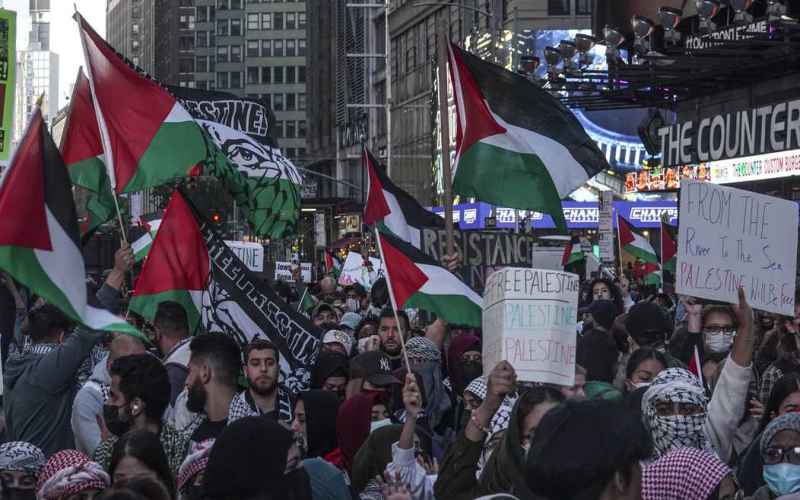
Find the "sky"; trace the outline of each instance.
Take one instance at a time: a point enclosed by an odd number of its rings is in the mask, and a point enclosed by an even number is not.
[[[59,55],[59,109],[67,103],[70,86],[74,81],[79,67],[84,66],[84,58],[76,24],[72,17],[76,5],[78,10],[88,22],[103,37],[106,31],[105,9],[107,0],[51,0],[50,27],[51,45],[50,50]],[[24,49],[28,43],[28,34],[31,22],[28,10],[29,0],[0,0],[2,8],[17,11],[17,49]]]

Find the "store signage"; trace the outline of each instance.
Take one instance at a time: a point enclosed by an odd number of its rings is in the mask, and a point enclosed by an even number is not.
[[[727,42],[751,39],[759,35],[768,34],[769,25],[766,19],[761,19],[748,24],[730,25],[706,35],[693,35],[685,37],[684,46],[686,49],[695,50],[708,48],[723,45]]]
[[[682,165],[750,156],[795,149],[800,149],[800,98],[789,101],[692,120],[659,129],[658,134],[661,141],[661,152],[664,166]]]
[[[704,162],[696,166],[669,167],[665,168],[659,166],[636,172],[627,173],[625,181],[625,193],[640,192],[656,192],[677,190],[683,180],[688,180],[709,181],[711,179],[709,170]]]
[[[722,184],[761,180],[784,177],[794,175],[800,175],[800,150],[787,151],[707,163],[711,178],[714,183]]]

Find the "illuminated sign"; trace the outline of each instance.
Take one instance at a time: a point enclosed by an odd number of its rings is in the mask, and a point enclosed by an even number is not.
[[[631,207],[629,214],[629,221],[639,221],[643,223],[659,223],[665,213],[670,221],[677,220],[678,214],[678,210],[677,206],[673,205],[672,206],[652,207]]]
[[[713,182],[721,184],[778,178],[794,175],[800,175],[800,149],[796,150],[725,160],[707,163],[708,168]]]
[[[676,190],[680,188],[680,181],[684,179],[707,181],[711,180],[710,172],[705,163],[695,166],[670,167],[664,168],[659,166],[638,172],[632,172],[627,174],[625,180],[625,193],[640,192],[652,192]]]
[[[686,37],[684,44],[685,48],[695,50],[708,48],[723,45],[729,41],[735,41],[751,39],[758,35],[767,34],[769,26],[767,20],[760,20],[744,25],[730,25],[706,35],[699,36],[695,35]]]

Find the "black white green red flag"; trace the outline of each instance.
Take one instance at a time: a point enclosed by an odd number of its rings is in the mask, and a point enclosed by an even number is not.
[[[364,222],[370,225],[379,224],[382,231],[386,231],[420,249],[421,229],[427,227],[443,228],[444,224],[442,218],[420,205],[411,195],[394,184],[387,174],[386,170],[364,145],[363,150],[362,163],[367,171],[368,187],[367,201],[365,205]]]
[[[380,249],[384,265],[388,275],[387,280],[398,308],[418,308],[435,314],[450,323],[480,327],[483,301],[480,296],[456,276],[430,257],[408,243],[388,233],[378,232]]]
[[[456,152],[453,170],[453,192],[466,197],[472,197],[499,206],[537,211],[551,215],[559,228],[567,231],[560,201],[599,172],[609,168],[606,159],[573,114],[554,97],[522,76],[485,61],[451,44],[449,52],[449,66],[456,106]]]
[[[94,330],[102,330],[142,336],[132,325],[105,310],[88,305],[85,262],[81,253],[80,234],[68,171],[52,138],[46,129],[41,112],[37,107],[16,151],[0,188],[0,268],[31,291],[59,309],[72,320],[83,324]]]
[[[674,275],[676,271],[677,251],[677,227],[669,224],[662,220],[661,225],[660,237],[661,241],[661,260],[663,269],[670,272]]]
[[[581,245],[579,237],[573,236],[565,247],[562,259],[562,266],[566,267],[582,260],[585,258]]]
[[[641,260],[643,268],[643,283],[651,285],[659,285],[661,282],[661,275],[658,257],[648,238],[634,230],[628,221],[622,216],[618,214],[617,220],[618,226],[618,235],[621,250]]]

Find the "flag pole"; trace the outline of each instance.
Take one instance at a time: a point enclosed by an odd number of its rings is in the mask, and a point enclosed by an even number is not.
[[[382,246],[380,236],[376,225],[374,229],[377,245],[380,253],[380,257],[382,262],[390,300],[398,330],[400,331],[401,339],[401,348],[406,368],[408,373],[411,373],[411,370],[409,361],[405,346],[405,333],[402,328],[397,311],[398,308],[391,283],[389,274]]]
[[[300,299],[299,304],[298,302],[297,312],[300,312],[303,306],[303,302],[305,298],[308,291],[308,287],[307,286],[304,290],[304,292]]]
[[[447,63],[449,47],[448,28],[443,16],[439,24],[438,57],[438,78],[439,116],[442,167],[444,191],[444,198],[445,228],[447,239],[447,249],[448,255],[454,255],[454,250],[452,186],[452,177],[449,152],[450,135],[449,130],[449,114],[447,92]]]
[[[619,275],[623,275],[624,273],[622,255],[622,251],[620,231],[620,214],[617,212],[616,216],[617,220],[617,233],[618,251],[618,255],[619,269],[618,271]]]

